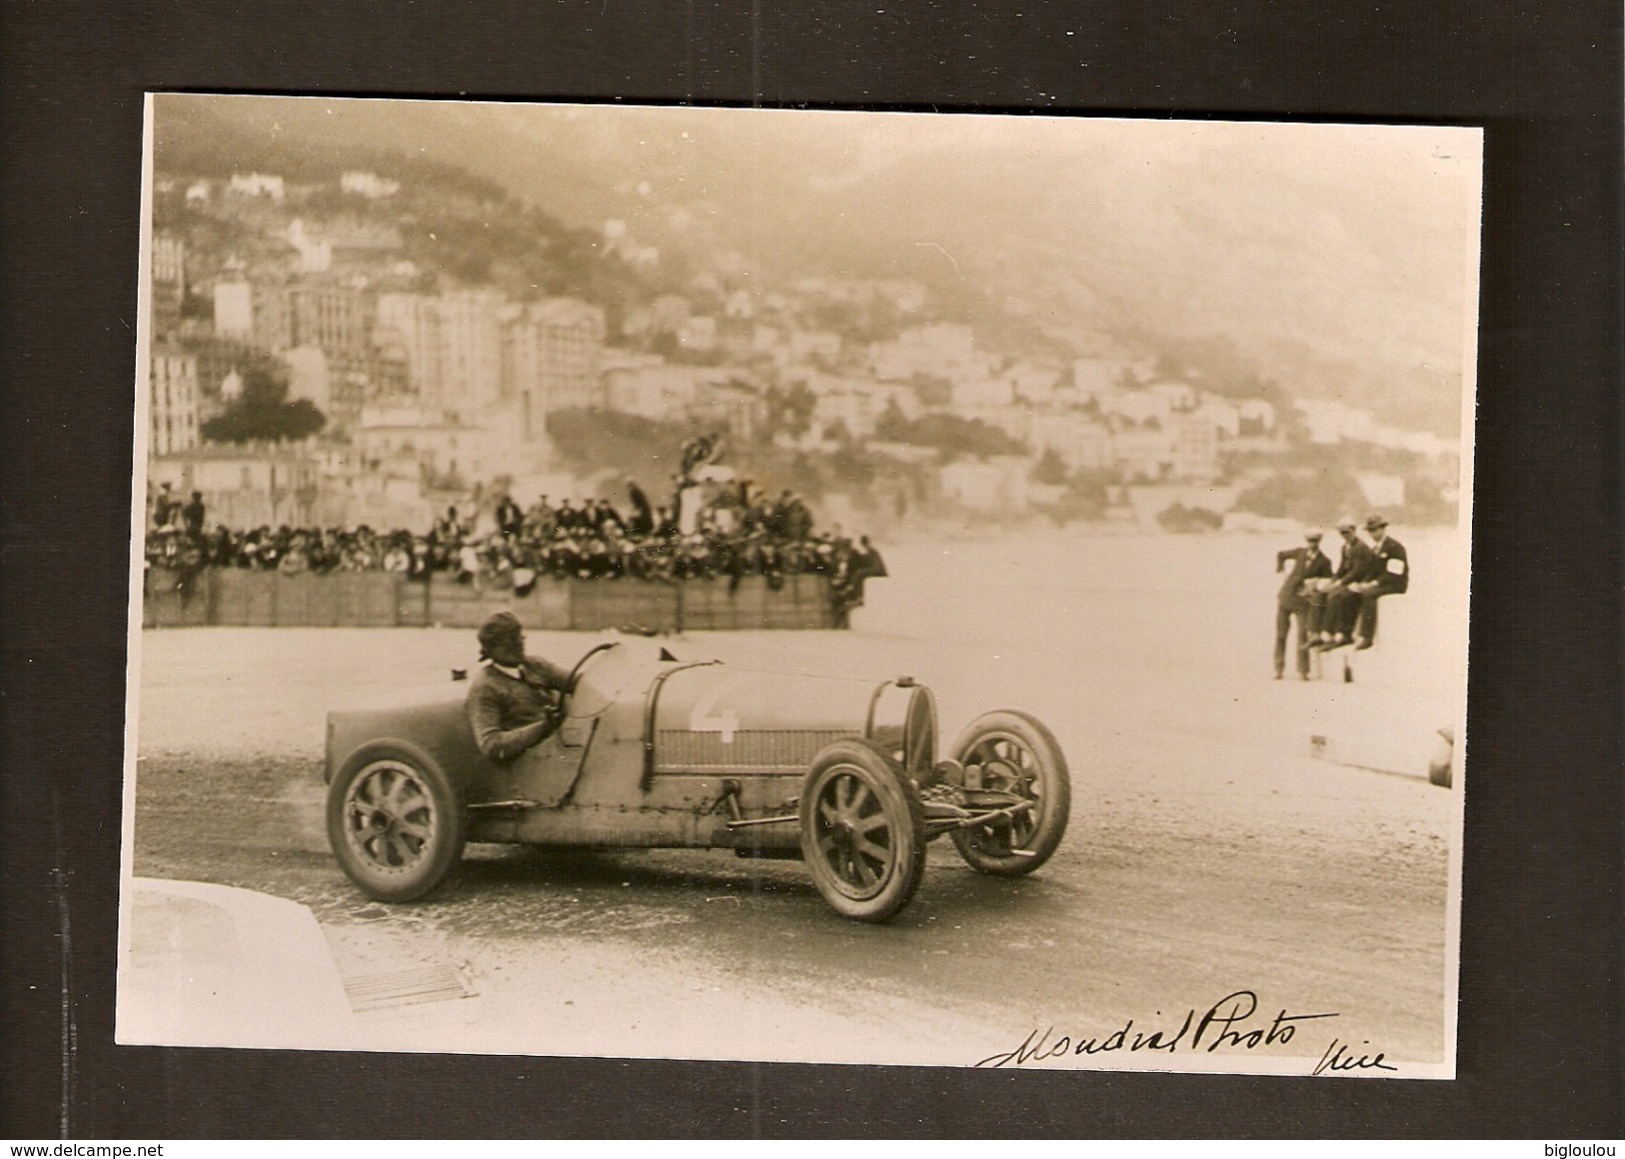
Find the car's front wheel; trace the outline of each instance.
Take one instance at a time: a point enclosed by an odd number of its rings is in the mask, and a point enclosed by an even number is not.
[[[359,752],[346,761],[329,786],[326,815],[329,841],[344,872],[369,896],[380,901],[403,902],[419,899],[436,888],[461,857],[465,840],[465,818],[459,792],[436,763],[426,756],[393,746],[375,746]]]
[[[1051,732],[1040,722],[1026,713],[1007,710],[987,713],[973,721],[955,743],[954,756],[982,788],[1011,794],[1027,803],[1027,809],[996,825],[954,831],[953,841],[968,865],[983,873],[1012,876],[1031,872],[1046,862],[1057,849],[1066,830],[1070,811],[1070,776],[1065,757]]]
[[[917,890],[924,872],[925,844],[919,804],[898,765],[880,749],[867,741],[852,740],[833,743],[818,754],[807,774],[800,803],[801,851],[821,895],[840,915],[862,922],[884,922],[903,909]]]

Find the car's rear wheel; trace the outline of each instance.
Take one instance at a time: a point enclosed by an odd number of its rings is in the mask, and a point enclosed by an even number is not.
[[[1005,710],[987,713],[973,721],[960,736],[953,749],[954,758],[965,767],[967,784],[979,783],[982,788],[1010,793],[1031,803],[1028,809],[996,824],[954,831],[953,840],[962,858],[977,871],[999,875],[1018,875],[1032,872],[1051,858],[1066,831],[1070,810],[1070,778],[1065,758],[1055,738],[1042,723],[1025,713]]]
[[[366,749],[349,758],[328,787],[327,824],[330,843],[343,870],[371,898],[392,903],[419,899],[435,889],[461,857],[467,828],[459,792],[433,759],[389,745]]]
[[[800,804],[801,844],[803,857],[823,898],[842,916],[864,922],[885,922],[906,906],[918,888],[924,872],[925,845],[919,804],[897,764],[869,741],[838,741],[818,753],[806,777]]]

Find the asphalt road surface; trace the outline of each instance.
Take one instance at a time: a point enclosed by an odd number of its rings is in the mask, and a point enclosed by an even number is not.
[[[1424,779],[1436,728],[1457,724],[1464,670],[1465,588],[1455,539],[1409,537],[1417,588],[1384,606],[1384,639],[1349,682],[1270,680],[1274,541],[1266,538],[1134,537],[908,546],[887,552],[892,576],[875,584],[850,633],[693,634],[664,642],[677,654],[803,671],[920,678],[937,690],[946,738],[979,712],[1010,706],[1050,724],[1070,760],[1074,792],[1071,826],[1056,858],[1024,880],[975,874],[945,841],[932,846],[924,883],[910,907],[884,927],[848,923],[826,908],[799,862],[742,861],[723,851],[583,852],[475,846],[444,888],[417,905],[373,904],[339,872],[323,836],[320,761],[324,710],[475,661],[470,631],[191,629],[142,633],[132,863],[135,874],[235,885],[303,902],[319,920],[341,976],[375,982],[386,999],[356,1013],[355,1045],[403,1050],[1207,1070],[1429,1074],[1445,1065],[1454,964],[1450,898],[1461,795]],[[388,1000],[390,981],[430,974],[457,979],[430,1001]],[[533,633],[530,648],[569,663],[594,641],[581,635]]]

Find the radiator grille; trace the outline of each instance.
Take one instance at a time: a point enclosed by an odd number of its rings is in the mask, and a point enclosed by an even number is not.
[[[800,772],[806,769],[818,751],[834,741],[853,736],[853,732],[836,730],[740,730],[731,734],[731,743],[725,741],[723,732],[693,732],[686,730],[659,730],[656,740],[656,772]]]

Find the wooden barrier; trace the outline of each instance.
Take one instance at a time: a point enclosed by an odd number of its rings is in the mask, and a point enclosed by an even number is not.
[[[632,626],[651,631],[676,631],[682,628],[681,591],[683,585],[625,579],[616,581],[569,581],[569,628],[590,631]]]
[[[385,572],[339,572],[317,575],[210,568],[185,578],[164,569],[148,570],[142,610],[142,627],[233,626],[312,627],[476,627],[497,610],[511,610],[531,629],[594,631],[624,627],[659,632],[694,630],[829,629],[836,624],[828,579],[814,575],[787,575],[775,590],[763,576],[748,576],[735,585],[725,579],[664,582],[627,579],[565,580],[543,577],[522,597],[509,588],[476,587],[440,573],[420,581]]]

